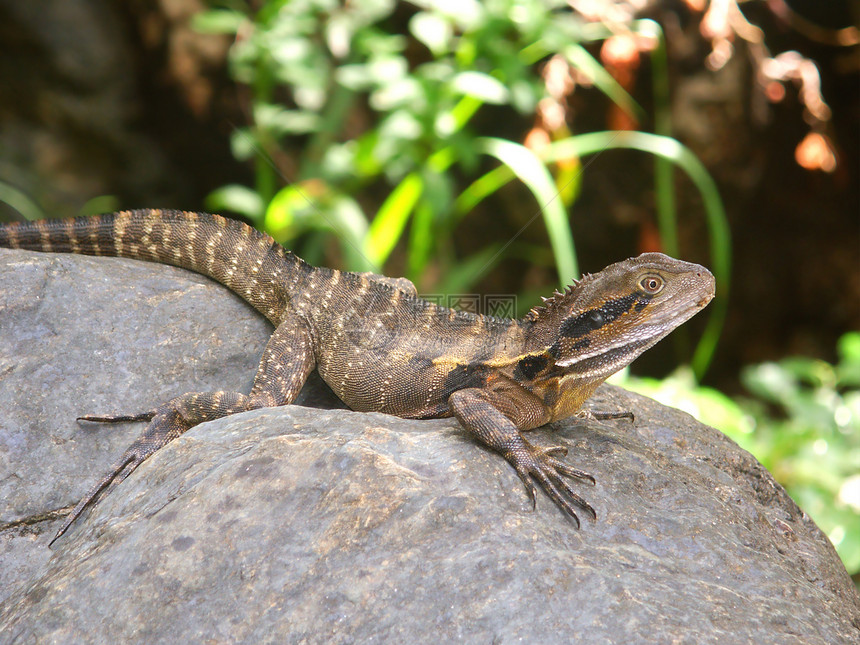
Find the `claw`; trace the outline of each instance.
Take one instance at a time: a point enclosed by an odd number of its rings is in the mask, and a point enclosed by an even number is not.
[[[631,423],[635,423],[635,418],[633,412],[629,411],[612,412],[606,411],[596,411],[582,410],[575,415],[580,418],[587,419],[602,420],[629,419]]]
[[[550,463],[556,470],[567,476],[572,477],[590,482],[591,484],[595,484],[596,482],[593,476],[586,472],[575,468],[556,459],[552,459]]]
[[[122,422],[151,421],[157,412],[153,410],[132,415],[84,415],[76,418],[77,421],[82,421],[108,423]]]
[[[537,496],[536,489],[528,473],[523,474],[518,472],[518,474],[525,485],[533,506],[533,510],[536,510]]]
[[[111,490],[131,474],[157,447],[153,448],[138,440],[113,464],[107,474],[87,492],[70,513],[63,524],[48,545],[49,547],[66,532],[71,525],[83,512],[90,505],[103,493]],[[83,415],[75,420],[80,421],[111,423],[118,422],[151,421],[155,415],[157,411],[149,411],[132,415]]]
[[[562,486],[566,492],[572,492],[567,484],[557,476],[549,475],[542,470],[539,470],[532,473],[542,485],[544,489],[554,502],[560,506],[570,517],[575,523],[577,530],[580,526],[580,522],[575,510],[571,504],[560,493],[552,479],[556,479],[558,484]],[[575,501],[580,498],[573,493],[572,497]]]
[[[550,498],[565,511],[579,529],[580,523],[574,504],[587,512],[595,520],[596,513],[592,506],[573,490],[569,484],[563,479],[562,475],[588,481],[594,484],[595,480],[590,474],[570,466],[559,460],[556,456],[563,456],[567,454],[567,448],[559,446],[544,448],[535,447],[523,438],[519,449],[507,452],[504,457],[513,465],[524,484],[533,502],[533,508],[536,508],[536,490],[532,479],[536,479]]]
[[[114,463],[109,472],[98,483],[94,485],[78,503],[68,516],[63,524],[54,537],[49,543],[49,547],[66,532],[71,525],[94,500],[104,491],[108,491],[123,481],[146,457],[142,457],[130,448],[118,461]]]
[[[576,494],[563,477],[573,477],[594,483],[594,478],[589,474],[567,465],[558,458],[567,455],[567,449],[561,446],[542,448],[534,446],[525,439],[515,421],[493,405],[496,393],[475,388],[467,388],[453,392],[449,399],[451,411],[464,427],[483,443],[499,452],[516,470],[536,508],[536,488],[533,480],[537,480],[546,493],[572,520],[578,528],[580,524],[574,504],[580,507],[596,518],[594,510],[583,498]],[[533,416],[539,416],[547,410],[541,405],[534,404]],[[526,403],[538,401],[525,398]],[[531,424],[523,427],[534,427],[534,418]]]
[[[553,457],[557,455],[566,456],[568,453],[568,448],[561,446],[557,446],[553,447],[541,449],[542,454],[549,457]]]
[[[88,491],[71,512],[55,536],[49,543],[49,547],[68,530],[71,525],[83,512],[87,507],[95,503],[100,496],[112,490],[131,474],[140,464],[170,440],[166,432],[162,433],[159,428],[148,428],[146,432],[133,443],[110,468],[107,474],[92,487]],[[118,419],[118,417],[83,418],[90,421],[106,419],[110,422]]]

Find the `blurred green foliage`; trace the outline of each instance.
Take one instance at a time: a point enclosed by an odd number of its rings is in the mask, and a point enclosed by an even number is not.
[[[808,513],[829,537],[855,581],[860,579],[860,333],[852,332],[843,336],[838,343],[836,364],[804,357],[792,357],[748,367],[742,371],[741,378],[750,395],[732,399],[712,389],[697,386],[688,370],[679,372],[662,381],[624,376],[612,381],[687,411],[706,423],[720,429],[755,456],[774,476],[804,511]]]
[[[554,43],[554,49],[579,41],[580,22],[559,2],[413,2],[408,34],[390,33],[384,27],[399,3],[383,0],[344,4],[324,0],[272,1],[253,9],[247,2],[227,2],[196,17],[197,29],[232,33],[236,39],[230,55],[233,78],[251,88],[252,125],[235,130],[232,144],[237,158],[255,160],[257,173],[255,187],[226,186],[212,195],[208,207],[238,211],[282,242],[290,242],[310,230],[336,230],[340,236],[348,269],[379,270],[411,223],[407,245],[407,276],[420,284],[429,262],[442,254],[445,268],[457,264],[449,239],[458,219],[452,208],[457,189],[451,167],[455,164],[468,175],[476,172],[481,149],[467,124],[484,104],[505,105],[524,115],[531,115],[546,91],[534,64],[548,54],[545,43]],[[518,148],[512,156],[530,177],[540,176],[536,196],[556,222],[553,237],[566,281],[576,277],[575,254],[564,209],[575,197],[575,190],[557,200],[553,179],[544,166],[534,168],[534,155],[518,143],[504,142]],[[291,160],[289,173],[281,175],[279,144],[286,137],[306,137],[298,159]],[[605,73],[600,86],[632,110],[633,100]],[[369,199],[360,207],[354,196],[363,192],[387,195],[380,202]],[[579,54],[584,65],[601,67],[585,50]],[[313,243],[299,251],[315,261]],[[452,285],[464,290],[469,284]]]

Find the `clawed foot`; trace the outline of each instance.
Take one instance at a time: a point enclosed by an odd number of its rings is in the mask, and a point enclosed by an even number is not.
[[[536,490],[532,478],[536,479],[552,500],[568,514],[579,528],[580,522],[573,504],[583,509],[596,519],[596,512],[582,497],[578,495],[562,477],[562,475],[588,481],[594,485],[595,481],[590,474],[570,466],[556,457],[567,455],[567,449],[563,447],[540,448],[534,446],[523,438],[522,445],[503,455],[513,465],[528,491],[533,503],[536,508]]]
[[[79,501],[49,545],[61,537],[85,509],[124,480],[146,459],[165,445],[199,423],[218,418],[249,408],[248,396],[233,392],[215,392],[211,393],[190,393],[174,398],[152,411],[131,415],[87,415],[79,417],[80,421],[102,422],[137,421],[150,421],[142,434],[111,467],[108,473]]]
[[[70,513],[57,533],[49,543],[49,547],[68,530],[70,526],[81,514],[100,494],[108,492],[124,480],[149,456],[158,449],[148,438],[144,436],[134,442],[112,466],[107,474],[96,484],[91,488]]]
[[[107,474],[85,494],[68,516],[56,535],[49,543],[49,547],[68,530],[71,525],[90,504],[94,503],[97,497],[118,485],[149,456],[158,449],[149,435],[146,434],[134,442],[112,466]],[[145,421],[151,421],[155,415],[157,411],[149,411],[132,415],[83,415],[75,420],[80,421],[107,423]]]

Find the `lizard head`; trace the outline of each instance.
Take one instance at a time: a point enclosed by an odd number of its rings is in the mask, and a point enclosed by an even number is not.
[[[586,380],[599,382],[627,365],[643,352],[706,306],[715,294],[715,280],[710,271],[699,265],[674,259],[659,253],[648,253],[611,265],[599,273],[586,276],[562,293],[557,293],[529,313],[534,338],[557,373],[575,373]]]

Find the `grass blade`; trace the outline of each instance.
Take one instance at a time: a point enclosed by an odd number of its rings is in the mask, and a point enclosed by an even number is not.
[[[569,284],[580,275],[568,216],[551,175],[545,164],[530,150],[523,145],[502,139],[485,137],[475,140],[480,151],[496,158],[506,166],[531,190],[540,208],[557,262],[557,269],[562,286]]]

